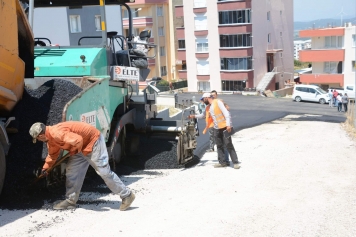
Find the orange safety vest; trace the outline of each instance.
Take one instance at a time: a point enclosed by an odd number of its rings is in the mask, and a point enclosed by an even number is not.
[[[223,114],[218,105],[218,100],[216,99],[213,100],[214,110],[214,112],[217,122],[219,130],[221,128],[225,128],[226,126],[226,120]],[[206,126],[203,132],[204,135],[208,129],[214,126],[214,124],[212,116],[210,114],[210,106],[212,105],[208,105],[206,109]]]

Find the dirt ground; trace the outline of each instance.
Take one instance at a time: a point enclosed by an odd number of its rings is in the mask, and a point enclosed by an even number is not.
[[[189,169],[163,170],[156,170],[143,175],[121,177],[124,181],[136,194],[136,200],[127,212],[119,212],[120,198],[112,194],[105,195],[93,192],[85,192],[81,194],[79,208],[73,211],[54,211],[45,199],[41,210],[0,210],[0,236],[143,236],[324,236],[356,236],[356,142],[350,138],[339,123],[332,123],[308,121],[298,121],[299,116],[290,116],[262,125],[240,131],[233,136],[233,142],[241,163],[241,169],[235,171],[232,167],[217,169],[212,167],[216,162],[216,153],[206,153],[199,164]]]

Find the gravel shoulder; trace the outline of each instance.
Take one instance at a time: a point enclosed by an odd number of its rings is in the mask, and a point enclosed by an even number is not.
[[[216,163],[216,153],[206,153],[195,167],[187,169],[161,170],[151,170],[145,174],[139,175],[122,176],[123,181],[136,193],[136,199],[131,210],[124,212],[119,211],[120,199],[117,195],[91,192],[83,192],[80,198],[79,208],[73,211],[54,211],[45,199],[41,210],[0,210],[0,236],[61,236],[65,235],[86,236],[173,236],[356,236],[356,158],[356,141],[349,138],[339,123],[330,123],[318,121],[300,121],[300,116],[291,116],[241,131],[233,135],[233,142],[241,163],[241,169],[237,170],[230,168],[214,169],[212,165]]]

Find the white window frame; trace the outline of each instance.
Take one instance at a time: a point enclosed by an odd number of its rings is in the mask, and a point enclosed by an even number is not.
[[[196,63],[197,75],[208,75],[210,74],[209,61],[205,60],[198,60]]]
[[[178,39],[178,49],[186,49],[185,39]],[[180,41],[184,41],[184,48],[181,48],[180,45]]]
[[[158,27],[158,35],[160,36],[164,36],[164,27]]]
[[[338,62],[324,62],[324,73],[331,74],[337,74],[338,64]]]
[[[194,0],[194,8],[201,8],[206,7],[206,0]]]
[[[80,33],[81,31],[81,24],[80,15],[69,15],[70,27],[71,34],[72,33]]]
[[[196,52],[208,52],[209,50],[208,38],[197,38],[195,43],[196,47]]]
[[[101,15],[95,15],[95,23],[96,31],[102,31],[101,22]]]
[[[198,91],[205,91],[209,92],[211,91],[210,86],[210,82],[206,81],[198,81],[197,83],[197,87]]]
[[[207,30],[207,16],[203,15],[196,15],[198,16],[194,17],[194,22],[195,30]]]
[[[163,6],[157,6],[157,16],[163,16]]]
[[[167,71],[166,66],[162,66],[160,67],[161,77],[163,76],[166,76],[167,75]]]
[[[166,52],[164,51],[166,51],[164,46],[161,46],[160,49],[160,56],[166,56]]]

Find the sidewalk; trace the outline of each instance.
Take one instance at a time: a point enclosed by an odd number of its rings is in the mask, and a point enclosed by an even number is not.
[[[0,219],[0,233],[12,236],[61,236],[65,233],[73,235],[92,236],[178,236],[304,236],[356,236],[356,141],[350,139],[339,123],[304,121],[298,116],[288,116],[282,119],[241,131],[233,136],[233,142],[241,163],[241,169],[235,170],[231,167],[217,169],[212,167],[216,162],[216,153],[206,153],[197,166],[188,169],[148,171],[146,175],[122,177],[126,184],[136,192],[136,199],[131,210],[124,212],[118,211],[120,198],[111,194],[85,193],[81,194],[81,200],[86,200],[90,204],[82,204],[77,210],[60,212],[51,210],[27,210],[30,214],[18,219],[13,218],[20,212],[3,210]],[[6,220],[13,217],[12,223]]]

